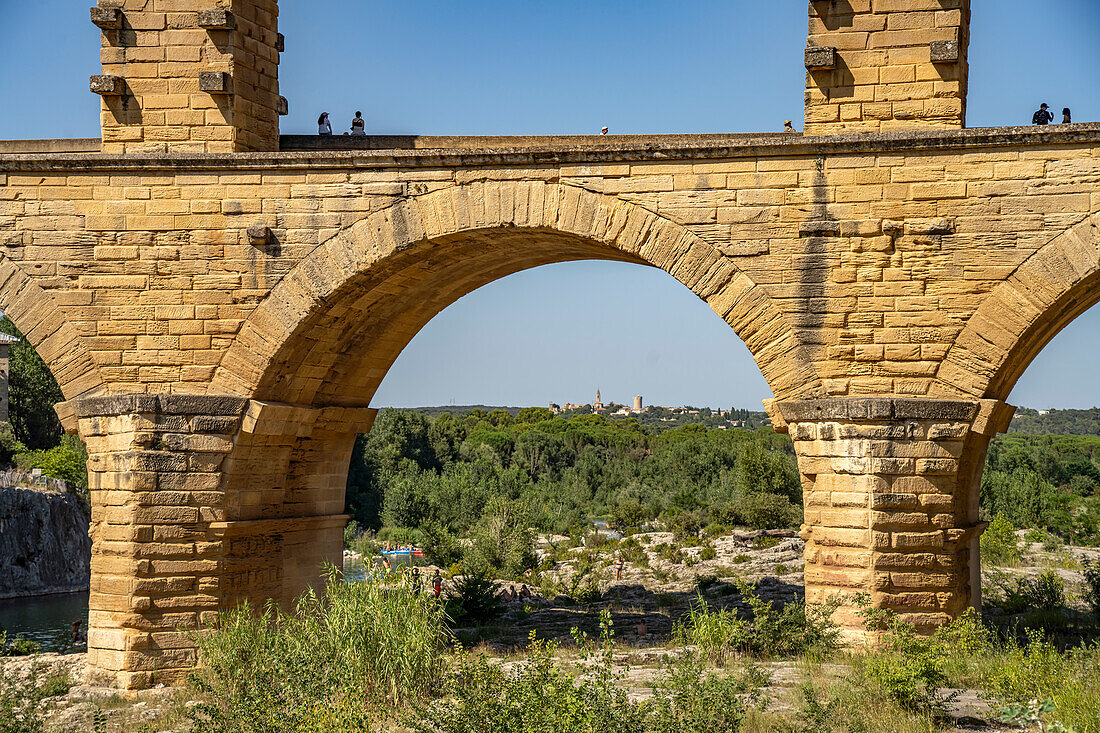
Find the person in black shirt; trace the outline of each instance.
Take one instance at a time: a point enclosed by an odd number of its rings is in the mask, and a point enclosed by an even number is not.
[[[1046,125],[1053,121],[1053,114],[1048,111],[1048,106],[1046,103],[1042,103],[1039,110],[1034,113],[1033,117],[1032,124],[1039,125]]]

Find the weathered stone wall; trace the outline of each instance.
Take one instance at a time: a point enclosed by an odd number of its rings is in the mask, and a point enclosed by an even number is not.
[[[101,26],[101,74],[92,77],[92,89],[102,94],[102,151],[106,153],[185,151],[229,152],[277,149],[279,104],[277,68],[279,62],[277,24],[278,10],[276,0],[237,0],[218,5],[202,0],[102,0],[92,10],[92,21]]]
[[[970,8],[970,0],[812,0],[810,4],[809,34],[806,54],[805,133],[810,134],[833,134],[839,132],[869,132],[904,129],[965,128]]]
[[[83,590],[89,587],[89,560],[91,545],[88,529],[88,518],[82,500],[75,494],[24,488],[0,488],[0,598],[17,597]]]
[[[995,374],[972,380],[939,376],[945,356],[993,289],[1060,236],[1083,225],[1081,265],[1027,286],[1030,293],[1067,293],[1095,267],[1094,217],[1099,210],[1097,128],[1078,126],[1065,130],[967,131],[861,141],[777,137],[647,151],[607,146],[593,150],[535,149],[477,155],[464,152],[285,154],[260,161],[223,159],[134,160],[121,172],[110,161],[0,158],[0,207],[9,224],[0,237],[6,279],[0,304],[60,368],[59,379],[69,395],[98,391],[207,391],[218,369],[233,373],[240,365],[226,363],[254,315],[266,332],[276,311],[256,308],[279,282],[296,283],[307,311],[324,306],[309,281],[320,257],[351,259],[320,274],[333,292],[357,276],[348,267],[411,283],[434,277],[471,287],[504,269],[579,257],[639,259],[666,268],[695,290],[746,339],[779,399],[868,394],[1006,396],[1010,383],[997,394],[984,394]],[[645,230],[628,230],[621,245],[608,241],[606,220],[615,215],[666,228],[670,241],[652,242],[638,254]],[[748,291],[777,323],[756,337],[762,321],[736,308]],[[264,377],[255,373],[224,381],[224,388],[245,397]],[[309,348],[330,350],[320,364],[344,358],[337,337]],[[367,316],[405,291],[375,290]],[[493,241],[500,250],[489,262],[477,264],[470,253]],[[278,315],[291,332],[310,313]],[[473,210],[461,220],[447,210],[457,201]],[[546,154],[570,159],[560,164],[537,163]],[[385,338],[411,338],[414,325]],[[398,253],[420,242],[420,257]],[[517,226],[541,230],[516,237]],[[474,279],[456,274],[471,267]]]

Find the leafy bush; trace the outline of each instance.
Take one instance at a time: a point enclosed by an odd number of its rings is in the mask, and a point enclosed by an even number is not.
[[[87,451],[84,445],[75,435],[63,435],[58,444],[48,449],[20,453],[15,456],[16,464],[23,469],[41,469],[43,475],[57,479],[62,479],[88,502],[89,498],[88,490]]]
[[[526,569],[534,567],[537,563],[533,547],[533,533],[528,529],[520,511],[514,506],[502,500],[494,500],[486,509],[486,513],[473,531],[470,545],[466,551],[463,563],[467,570],[475,574],[491,574],[504,578],[519,578]]]
[[[1064,610],[1066,606],[1065,583],[1053,570],[1044,570],[1035,577],[1018,577],[1012,580],[1002,576],[995,576],[994,581],[1004,596],[997,602],[1007,613],[1014,614],[1029,610],[1050,611]]]
[[[1100,720],[1100,685],[1095,684],[1100,677],[1100,645],[1094,644],[1072,648],[1062,654],[1053,644],[1045,640],[1041,631],[1027,630],[1027,643],[1021,646],[1009,644],[984,663],[982,683],[992,699],[1006,706],[1028,706],[1032,700],[1050,702],[1043,714],[1049,723],[1056,723],[1078,731],[1095,731]]]
[[[769,549],[776,546],[781,542],[781,538],[764,534],[753,537],[752,544],[753,549]]]
[[[505,609],[497,595],[495,583],[487,575],[471,572],[457,578],[451,588],[447,601],[448,615],[457,623],[483,623],[499,616]]]
[[[530,637],[526,659],[510,673],[481,656],[461,651],[448,679],[447,690],[454,704],[420,704],[407,725],[419,733],[481,733],[485,731],[527,733],[558,733],[562,731],[615,731],[619,733],[680,733],[687,731],[706,733],[726,733],[740,728],[748,706],[761,700],[761,686],[767,683],[767,676],[754,668],[739,676],[719,677],[713,673],[704,675],[701,660],[690,654],[668,665],[654,685],[654,695],[651,701],[634,701],[616,684],[625,676],[612,668],[614,647],[609,613],[601,613],[601,637],[595,644],[574,629],[574,636],[584,651],[586,675],[579,677],[568,672],[555,661],[556,643]]]
[[[1095,560],[1085,564],[1084,569],[1085,590],[1084,599],[1089,606],[1093,614],[1100,619],[1100,560]]]
[[[26,452],[26,447],[15,437],[10,423],[0,423],[0,465],[5,466],[11,465],[14,461],[17,454]]]
[[[460,561],[463,555],[462,550],[457,538],[444,527],[434,520],[427,520],[419,527],[423,540],[420,547],[426,558],[431,564],[442,567],[448,567]]]
[[[981,560],[996,566],[1019,566],[1022,557],[1019,541],[1015,533],[1015,529],[1005,516],[997,515],[990,521],[989,525],[979,540]]]
[[[189,709],[194,731],[356,730],[372,728],[388,714],[436,692],[442,680],[443,608],[426,594],[414,596],[398,581],[390,578],[353,583],[342,583],[335,568],[329,570],[328,583],[320,596],[311,589],[299,598],[293,611],[285,614],[272,604],[259,613],[246,605],[220,616],[211,632],[194,634],[203,665],[190,679],[201,703]]]
[[[699,559],[703,561],[708,561],[716,559],[717,555],[716,548],[712,545],[706,545],[701,550],[699,554]]]
[[[686,615],[675,625],[674,634],[683,643],[697,646],[701,654],[721,666],[732,653],[769,657],[835,650],[839,643],[839,631],[829,619],[838,606],[835,601],[825,605],[808,607],[802,603],[790,603],[778,608],[771,602],[761,600],[754,587],[740,579],[736,584],[741,596],[749,605],[752,618],[745,618],[733,611],[723,609],[712,610],[702,597],[698,596]]]

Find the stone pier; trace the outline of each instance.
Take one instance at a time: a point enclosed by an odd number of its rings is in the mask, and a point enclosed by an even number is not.
[[[842,605],[833,618],[849,638],[863,637],[864,627],[858,612],[861,603],[897,611],[903,619],[926,631],[957,617],[968,606],[980,607],[978,538],[986,525],[978,517],[979,485],[990,436],[1007,428],[1015,409],[1001,402],[899,398],[831,399],[770,403],[768,407],[777,429],[791,434],[804,489],[805,584],[807,603],[818,604],[838,597]]]

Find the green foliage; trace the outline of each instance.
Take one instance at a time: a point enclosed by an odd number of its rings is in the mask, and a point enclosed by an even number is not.
[[[450,590],[447,603],[448,616],[457,624],[475,624],[487,622],[503,614],[504,607],[498,596],[494,581],[483,573],[468,572],[464,575],[457,577]]]
[[[41,652],[41,646],[33,640],[27,639],[20,634],[9,640],[6,631],[0,631],[0,657],[7,656],[27,656]]]
[[[1051,724],[1056,723],[1082,732],[1100,730],[1100,685],[1095,684],[1100,677],[1100,645],[1094,644],[1072,648],[1063,653],[1045,639],[1039,630],[1028,630],[1027,643],[1020,646],[1011,643],[985,662],[982,683],[992,699],[1008,707],[1030,706],[1032,701],[1041,701],[1043,717]]]
[[[905,622],[892,610],[864,607],[860,612],[868,631],[878,632],[882,648],[857,659],[863,682],[910,712],[930,716],[942,715],[949,699],[937,691],[948,684],[947,666],[952,654],[977,652],[989,646],[991,637],[974,610],[969,609],[955,621],[940,628],[931,636],[918,634],[914,626]]]
[[[431,564],[441,567],[448,567],[460,561],[463,555],[461,546],[454,536],[436,521],[429,519],[420,525],[420,532],[423,538],[420,547],[426,558]]]
[[[10,423],[0,423],[0,465],[5,466],[11,465],[14,461],[17,454],[26,452],[26,448],[15,436],[12,430]]]
[[[471,541],[462,563],[470,572],[484,574],[492,573],[504,578],[518,578],[527,570],[537,564],[533,548],[533,534],[525,525],[522,511],[517,507],[498,499],[490,504],[480,522],[471,532]]]
[[[9,415],[14,436],[30,450],[48,449],[58,444],[63,433],[60,421],[53,409],[53,405],[65,400],[60,388],[44,362],[26,339],[16,328],[8,317],[4,316],[0,321],[0,331],[16,337],[21,340],[11,344],[9,352]]]
[[[608,517],[612,526],[625,531],[661,517],[688,536],[711,524],[785,527],[799,524],[801,492],[790,441],[770,431],[710,430],[695,424],[657,434],[631,422],[615,422],[598,415],[578,415],[564,420],[538,408],[527,408],[512,419],[505,411],[473,411],[458,417],[445,413],[434,418],[399,410],[382,410],[370,434],[356,439],[348,481],[348,508],[363,527],[417,527],[432,520],[457,537],[470,536],[489,511],[490,502],[498,500],[513,504],[523,512],[522,524],[542,532],[568,533],[590,527],[591,517]]]
[[[1093,615],[1100,621],[1100,560],[1094,560],[1085,564],[1084,569],[1085,590],[1084,599],[1088,605]]]
[[[1066,606],[1065,583],[1054,570],[1044,570],[1034,577],[1021,576],[1011,579],[1002,575],[994,576],[994,583],[1003,596],[995,601],[1008,613],[1013,614],[1031,610],[1046,611],[1064,611]]]
[[[717,556],[717,551],[713,545],[706,545],[700,550],[699,559],[703,561],[707,561],[714,560]]]
[[[66,673],[42,674],[40,668],[36,663],[26,676],[18,677],[8,672],[0,665],[0,733],[40,733],[46,729],[40,703],[47,698],[66,694],[72,686],[72,682]],[[4,634],[0,631],[0,647],[4,646]]]
[[[609,613],[601,614],[601,637],[595,644],[574,629],[574,636],[584,653],[584,677],[567,672],[556,660],[557,643],[537,639],[532,631],[525,661],[509,673],[480,655],[460,652],[448,680],[447,691],[454,702],[447,704],[422,704],[409,719],[409,726],[419,733],[541,733],[615,731],[619,733],[724,733],[740,729],[747,707],[762,700],[761,688],[769,679],[755,668],[742,675],[721,677],[704,671],[700,659],[690,654],[668,665],[655,684],[652,701],[632,701],[619,684],[626,674],[613,668],[614,643]]]
[[[294,611],[285,614],[272,604],[260,613],[247,606],[220,615],[212,632],[194,634],[203,664],[190,681],[201,702],[189,710],[195,732],[373,730],[381,719],[436,692],[442,679],[443,614],[441,606],[426,594],[414,596],[394,577],[355,583],[342,583],[333,568],[322,595],[309,590],[297,602]]]
[[[1013,526],[1003,515],[998,514],[990,521],[989,525],[980,538],[980,550],[981,560],[996,566],[1018,566],[1022,558],[1020,545]]]
[[[83,442],[73,435],[64,435],[58,444],[48,449],[19,453],[15,458],[17,466],[24,469],[41,469],[43,475],[57,479],[63,479],[87,501],[89,500],[88,488],[89,484],[87,466],[88,454]]]
[[[686,614],[675,626],[674,634],[682,643],[696,646],[702,655],[721,667],[732,653],[768,657],[830,651],[838,647],[840,631],[832,624],[830,617],[837,607],[836,603],[808,607],[802,603],[789,603],[777,608],[773,602],[763,601],[752,586],[740,579],[736,584],[742,597],[750,607],[751,617],[744,617],[733,611],[723,609],[712,610],[700,595]]]

